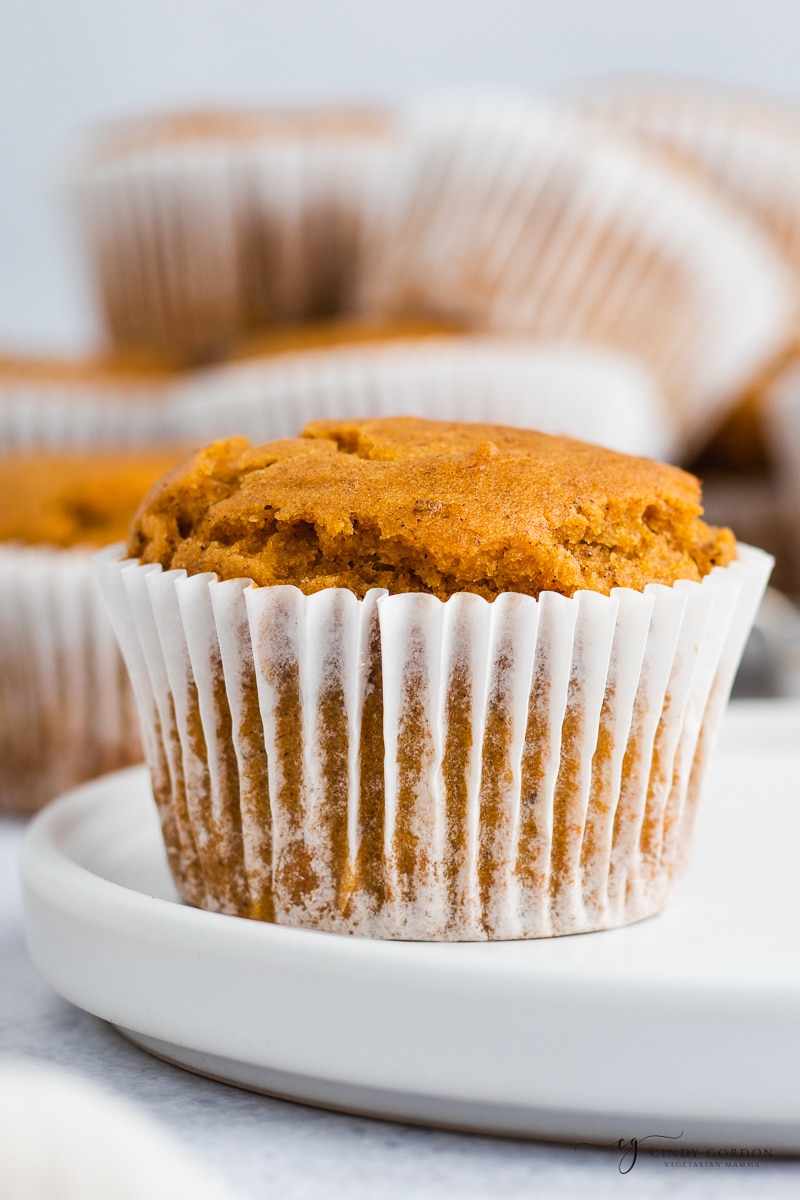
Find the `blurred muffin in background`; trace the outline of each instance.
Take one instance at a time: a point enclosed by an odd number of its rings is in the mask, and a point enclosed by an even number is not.
[[[779,500],[779,517],[784,538],[781,547],[782,586],[800,601],[800,360],[785,371],[773,387],[763,413],[768,442],[774,465],[774,484]]]
[[[174,393],[170,409],[174,438],[199,442],[240,434],[257,443],[295,436],[307,422],[320,418],[415,416],[429,419],[496,422],[589,440],[628,453],[671,458],[679,441],[679,431],[659,386],[644,361],[606,346],[487,334],[442,332],[408,320],[386,325],[375,322],[302,326],[255,343],[262,353],[188,373]]]
[[[642,357],[654,372],[676,414],[683,456],[697,449],[732,406],[748,381],[787,347],[795,326],[795,292],[792,276],[770,238],[694,173],[676,168],[660,155],[556,103],[496,102],[421,107],[407,129],[383,237],[365,260],[360,299],[364,312],[427,312],[541,337],[582,339],[611,345]]]
[[[800,351],[800,110],[786,102],[710,84],[641,79],[598,85],[579,95],[579,111],[633,136],[649,149],[656,148],[685,163],[708,180],[729,201],[754,220],[774,244],[793,277],[795,292],[795,330],[787,349],[748,382],[734,410],[710,434],[703,460],[722,469],[752,471],[766,467],[771,459],[762,409],[774,384]]]
[[[0,456],[0,810],[29,814],[64,789],[92,776],[139,760],[143,754],[129,682],[97,586],[92,561],[93,549],[119,539],[147,488],[182,455],[179,451],[165,449],[36,453]]]
[[[115,126],[98,138],[76,175],[78,210],[102,314],[113,338],[120,346],[180,352],[187,361],[204,361],[224,355],[241,336],[277,322],[295,321],[340,311],[350,306],[362,248],[380,209],[395,125],[390,115],[373,109],[333,107],[329,109],[195,112],[139,120]]]
[[[116,446],[156,444],[166,431],[166,407],[172,386],[179,374],[178,364],[168,356],[128,355],[100,351],[85,356],[26,355],[0,354],[0,456],[20,450],[86,448],[104,445]]]
[[[785,351],[747,382],[730,413],[710,431],[691,467],[706,476],[706,497],[716,516],[731,522],[776,555],[775,584],[789,590],[800,591],[800,574],[789,528],[797,522],[778,474],[785,457],[781,415],[776,421],[769,414],[773,396],[787,371],[797,362],[800,349],[800,110],[788,102],[714,85],[661,80],[631,80],[598,85],[583,92],[577,101],[581,112],[636,137],[641,144],[680,158],[714,185],[725,198],[754,220],[771,240],[793,278],[796,310],[794,335]]]
[[[644,144],[659,146],[698,168],[734,203],[749,214],[771,236],[800,283],[800,110],[785,102],[709,84],[692,84],[678,81],[632,80],[601,85],[583,91],[577,102],[580,111],[639,136]]]
[[[141,498],[155,480],[180,458],[181,451],[175,448],[151,448],[136,451],[104,448],[80,452],[50,452],[18,453],[0,459],[0,542],[22,542],[29,545],[46,545],[64,548],[78,546],[100,547],[125,537],[129,522]]]
[[[441,317],[409,315],[391,318],[352,314],[346,314],[333,317],[279,324],[245,337],[233,345],[227,357],[228,362],[271,358],[286,354],[295,354],[307,351],[322,351],[334,348],[379,345],[398,342],[411,343],[431,338],[453,337],[468,332],[463,323]]]
[[[791,389],[793,352],[788,352],[757,377],[723,421],[686,465],[703,479],[705,508],[710,521],[734,524],[742,538],[767,550],[775,559],[772,586],[789,593],[800,592],[800,561],[796,531],[800,518],[800,507],[787,463],[795,437],[786,426],[791,420],[789,407],[777,401],[787,388]]]

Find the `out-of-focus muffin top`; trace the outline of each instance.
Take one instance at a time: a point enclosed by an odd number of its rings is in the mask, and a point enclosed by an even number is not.
[[[129,451],[64,454],[39,453],[0,458],[0,539],[67,547],[75,545],[100,546],[124,539],[132,517],[148,489],[187,452],[172,448],[134,452]]]
[[[569,596],[581,588],[607,593],[616,585],[640,589],[650,582],[670,584],[679,579],[695,580],[736,557],[736,542],[730,530],[710,528],[701,520],[700,481],[682,470],[569,439],[506,427],[393,418],[379,420],[319,421],[309,424],[300,437],[255,447],[240,437],[218,442],[200,451],[157,483],[142,504],[130,529],[128,548],[133,557],[194,573],[213,571],[221,578],[249,577],[261,585],[294,584],[307,594],[328,587],[347,587],[361,597],[372,587],[431,593],[441,598],[466,590],[490,599],[507,590],[534,595],[549,589]]]
[[[400,341],[447,337],[456,337],[466,331],[464,326],[459,326],[455,322],[431,317],[379,319],[341,316],[330,319],[311,320],[303,322],[278,324],[243,339],[232,347],[230,357],[235,360],[277,356],[283,354]]]
[[[262,142],[293,140],[384,139],[394,126],[394,119],[388,111],[367,106],[343,105],[330,107],[294,107],[185,110],[117,122],[105,128],[95,136],[94,157],[99,161],[110,160],[134,153],[195,142],[213,142],[234,143],[239,141]]]
[[[150,390],[155,386],[173,381],[182,365],[178,359],[160,355],[119,351],[89,355],[82,357],[62,357],[42,355],[0,355],[0,385],[52,386],[104,386],[129,389],[140,386]]]

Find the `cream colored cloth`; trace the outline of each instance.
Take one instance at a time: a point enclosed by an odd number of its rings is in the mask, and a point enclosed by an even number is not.
[[[208,1176],[175,1141],[163,1134],[149,1116],[131,1103],[82,1078],[51,1068],[18,1061],[0,1062],[0,1196],[7,1200],[233,1200],[232,1194],[222,1184]]]

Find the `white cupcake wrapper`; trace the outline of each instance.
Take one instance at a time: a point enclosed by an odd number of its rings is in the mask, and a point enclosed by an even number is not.
[[[261,228],[266,231],[268,251],[265,264],[271,275],[271,298],[267,308],[281,320],[298,320],[311,314],[348,308],[352,302],[364,244],[373,236],[392,156],[392,143],[375,139],[347,138],[337,141],[314,143],[295,141],[260,146],[253,158],[255,201]]]
[[[422,309],[490,324],[497,328],[606,342],[641,355],[650,363],[668,392],[688,447],[696,447],[756,371],[785,346],[793,327],[796,300],[793,282],[770,242],[757,227],[695,181],[567,110],[541,104],[477,104],[427,107],[412,124],[386,238],[365,265],[361,303],[365,311]]]
[[[97,164],[83,171],[77,185],[78,212],[102,308],[110,330],[118,341],[161,348],[165,342],[199,355],[217,352],[247,331],[271,321],[296,320],[350,304],[363,241],[368,240],[382,208],[391,148],[391,132],[382,137],[338,136],[327,138],[236,139],[163,145]]]
[[[110,333],[122,343],[163,348],[165,342],[190,349],[213,349],[234,337],[245,326],[247,295],[243,284],[246,253],[243,224],[248,192],[246,162],[242,146],[188,146],[171,160],[159,150],[124,161],[99,164],[78,181],[76,192],[78,214],[103,313]]]
[[[135,704],[116,640],[94,577],[91,550],[1,543],[0,552],[0,809],[29,813],[67,788],[95,775],[142,759]],[[169,442],[165,388],[30,380],[0,380],[0,456],[23,452],[93,452],[106,447],[154,447]]]
[[[172,397],[168,419],[172,440],[193,438],[204,441],[234,434],[246,435],[256,444],[297,434],[312,419],[414,415],[439,419],[507,424],[594,441],[628,453],[670,459],[681,438],[661,394],[643,362],[601,346],[475,336],[317,350],[198,371]]]
[[[261,588],[121,561],[118,547],[98,556],[99,573],[149,734],[145,737],[175,877],[187,898],[206,907],[264,917],[281,923],[387,938],[458,940],[537,937],[622,925],[660,910],[685,859],[699,791],[736,666],[771,567],[769,555],[740,546],[740,562],[714,570],[701,583],[577,595],[502,596],[492,603],[464,592],[443,603],[432,596],[371,591],[362,602],[342,588],[305,596],[294,587]]]
[[[630,84],[593,88],[576,99],[580,111],[646,138],[654,144],[689,158],[732,199],[743,206],[775,238],[797,272],[800,268],[800,121],[794,111],[787,106],[718,89],[664,84]]]
[[[90,551],[26,547],[9,543],[0,547],[0,758],[0,809],[30,813],[64,789],[93,776],[142,758],[134,703],[118,647],[97,582]]]
[[[79,451],[107,447],[155,445],[168,439],[170,431],[167,400],[172,384],[127,387],[122,384],[83,384],[52,381],[0,379],[0,455],[13,452],[70,450]]]

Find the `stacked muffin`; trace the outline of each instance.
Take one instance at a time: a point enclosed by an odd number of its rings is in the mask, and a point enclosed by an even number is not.
[[[6,356],[0,360],[0,777],[0,811],[32,812],[63,789],[101,772],[139,760],[141,747],[132,694],[94,576],[91,557],[97,548],[122,536],[143,492],[181,453],[168,450],[167,397],[175,377],[175,365],[160,357],[105,352],[83,357]]]
[[[106,324],[117,343],[140,349],[178,349],[190,362],[225,355],[244,334],[271,324],[323,316],[347,308],[363,244],[369,239],[379,209],[382,183],[394,141],[394,122],[378,110],[317,110],[185,113],[120,125],[95,141],[80,179],[78,193],[87,247]]]
[[[141,746],[132,695],[97,586],[91,559],[95,549],[122,537],[144,491],[177,459],[177,450],[93,450],[20,453],[0,459],[0,642],[0,809],[30,813],[64,789],[105,771],[140,760]]]
[[[770,240],[790,272],[795,293],[800,297],[800,115],[791,106],[761,97],[718,88],[640,81],[594,88],[579,98],[580,111],[597,121],[633,137],[637,142],[683,163],[755,223]],[[717,517],[724,512],[747,537],[769,547],[777,557],[776,583],[787,590],[800,591],[796,530],[800,513],[795,482],[800,466],[795,448],[800,441],[800,390],[798,386],[797,358],[800,345],[800,321],[798,317],[786,348],[754,376],[733,405],[710,427],[692,465],[707,478],[707,504]]]

